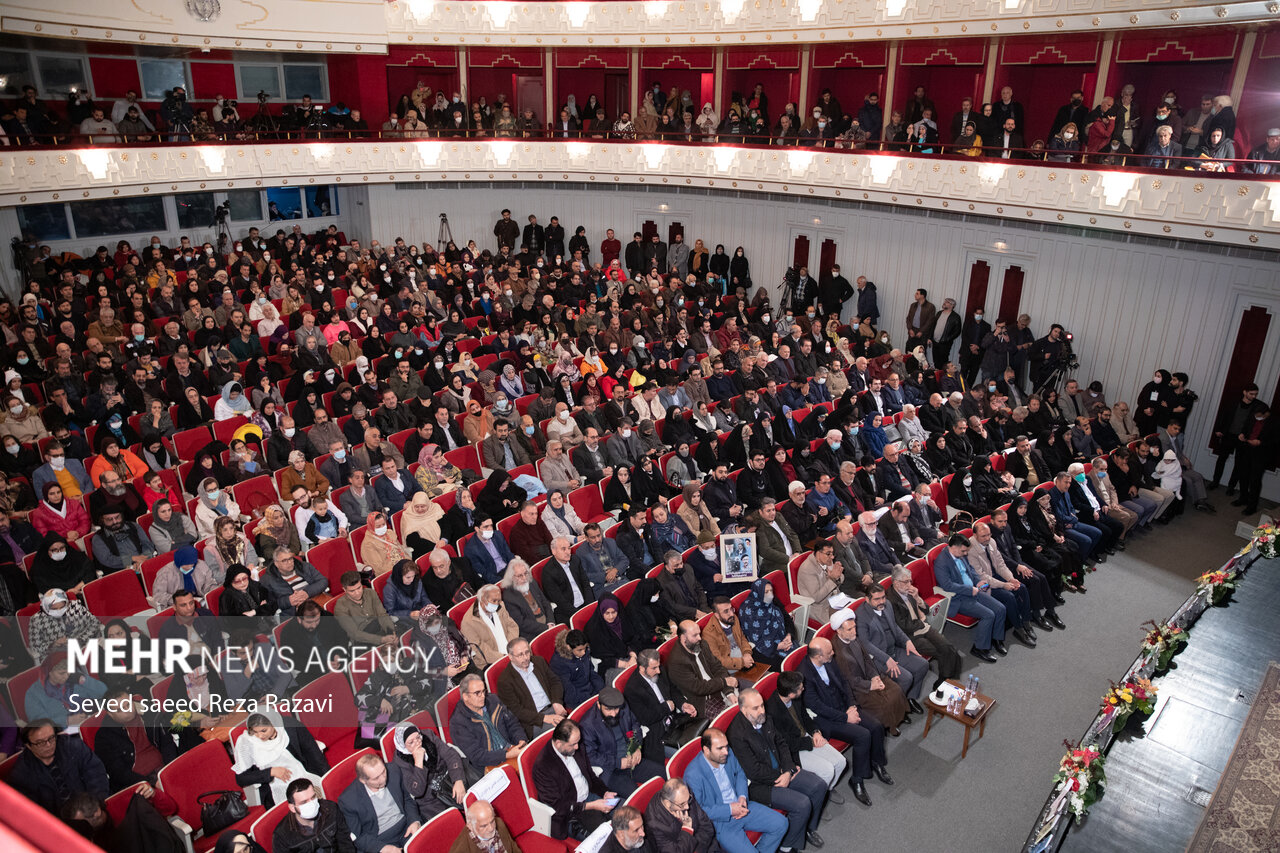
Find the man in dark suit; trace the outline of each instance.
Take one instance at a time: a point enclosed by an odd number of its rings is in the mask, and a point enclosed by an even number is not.
[[[570,719],[564,719],[555,727],[549,746],[544,748],[533,762],[532,776],[538,800],[552,808],[551,835],[557,839],[573,838],[582,840],[608,819],[618,795],[607,787],[591,767],[585,749],[581,748],[582,734],[579,725]]]
[[[993,140],[984,140],[984,146],[1001,149],[997,155],[1000,159],[1020,159],[1025,155],[1021,149],[1025,149],[1025,139],[1022,133],[1017,131],[1015,119],[1006,118],[1003,123],[1002,129],[997,132]],[[1085,127],[1082,123],[1079,127]]]
[[[589,482],[598,482],[613,474],[614,469],[607,456],[604,447],[600,444],[599,433],[593,426],[584,430],[585,438],[583,443],[574,448],[571,453],[571,459],[575,469],[580,472],[584,479]]]
[[[726,730],[730,745],[748,779],[748,795],[750,799],[783,811],[788,819],[788,829],[782,843],[783,847],[798,850],[808,845],[819,847],[824,843],[816,831],[825,805],[827,791],[826,786],[818,776],[800,768],[785,739],[776,729],[766,713],[764,700],[760,693],[751,687],[740,691],[738,700],[739,712]]]
[[[622,805],[617,808],[610,819],[610,834],[599,849],[599,853],[626,853],[626,851],[639,851],[639,853],[653,853],[654,849],[646,836],[644,818],[641,812],[632,806]]]
[[[1031,445],[1030,439],[1025,435],[1019,435],[1015,440],[1015,452],[1006,455],[1006,470],[1013,475],[1021,487],[1029,489],[1052,480],[1052,474],[1041,453]]]
[[[563,684],[543,657],[532,655],[529,642],[519,636],[506,644],[510,662],[497,679],[496,687],[499,700],[516,716],[530,739],[550,729],[567,716],[568,712],[563,704],[564,695]]]
[[[920,653],[928,657],[931,663],[936,662],[938,674],[931,687],[932,691],[943,681],[958,677],[961,670],[961,661],[959,653],[946,637],[928,624],[929,611],[912,580],[910,572],[904,568],[895,569],[892,588],[887,595],[895,621],[904,634],[910,638]]]
[[[863,782],[873,774],[885,784],[892,785],[893,781],[885,769],[887,762],[884,743],[885,728],[875,717],[857,709],[851,689],[835,664],[834,651],[831,641],[823,637],[817,637],[808,645],[808,653],[800,665],[800,673],[804,680],[808,704],[817,719],[817,727],[825,737],[844,741],[852,745],[852,771],[848,783],[856,799],[870,807],[871,801]]]
[[[894,568],[901,563],[884,534],[878,530],[879,520],[875,512],[866,511],[858,517],[859,530],[856,536],[856,542],[871,564],[873,582],[877,583],[889,576]]]
[[[848,768],[848,760],[845,755],[830,744],[818,729],[814,717],[805,705],[803,697],[804,681],[797,671],[779,673],[776,688],[765,702],[765,710],[770,720],[786,742],[801,767],[817,776],[826,784],[828,802],[840,805],[846,801],[835,788],[838,780]]]
[[[580,722],[585,750],[590,764],[601,769],[600,774],[607,785],[618,791],[621,797],[628,797],[636,788],[655,777],[667,778],[662,762],[647,758],[642,749],[631,750],[631,738],[640,740],[643,736],[639,722],[627,706],[622,692],[609,685],[600,691],[596,705],[587,711]]]
[[[488,695],[484,681],[479,675],[469,674],[463,677],[459,685],[461,700],[455,708],[449,720],[450,741],[462,750],[476,775],[483,775],[489,767],[500,765],[518,755],[527,742],[520,721],[494,696]]]
[[[912,498],[910,502],[910,517],[914,523],[919,534],[924,540],[927,548],[931,548],[942,540],[939,526],[944,519],[940,510],[932,498],[930,485],[926,483],[921,483],[914,488]]]
[[[943,300],[942,311],[938,313],[928,332],[931,348],[931,362],[936,365],[944,365],[950,360],[952,347],[955,341],[960,337],[962,329],[961,316],[955,311],[956,301],[949,297]]]
[[[900,563],[904,563],[925,556],[928,548],[911,515],[910,506],[912,499],[908,497],[891,504],[888,514],[881,517],[878,527],[879,532],[885,536]]]
[[[590,582],[581,564],[572,554],[570,541],[563,537],[556,537],[551,544],[551,557],[543,569],[542,584],[547,598],[552,604],[555,621],[567,624],[574,613],[585,604],[595,599]]]
[[[676,745],[690,739],[698,733],[697,710],[671,682],[656,649],[644,649],[637,654],[637,670],[628,680],[623,690],[627,706],[641,725],[649,729],[646,739],[645,749],[648,754],[656,754],[654,747],[663,748],[669,755],[674,754]]]
[[[1184,150],[1182,145],[1173,139],[1173,128],[1167,124],[1158,126],[1144,152],[1149,161],[1145,164],[1150,168],[1167,169],[1179,167],[1180,163],[1175,158],[1184,156]]]
[[[885,446],[882,459],[876,464],[876,481],[891,501],[908,496],[919,482],[918,477],[912,467],[900,462],[902,444],[894,442]]]
[[[909,351],[917,346],[923,346],[932,330],[937,311],[936,307],[927,298],[927,290],[919,288],[915,293],[913,301],[907,312],[905,322],[907,340],[903,347],[903,351]]]
[[[716,838],[714,825],[683,780],[677,777],[668,781],[657,795],[650,800],[644,815],[647,837],[653,848],[668,853],[725,853]],[[687,823],[690,831],[684,831]]]
[[[416,802],[404,785],[399,767],[386,764],[379,754],[366,754],[356,761],[356,778],[339,797],[339,807],[360,851],[380,851],[386,847],[403,848],[405,840],[421,826],[420,814]],[[384,825],[388,828],[380,832],[379,827]]]
[[[869,591],[866,605],[857,609],[855,617],[859,642],[870,657],[886,669],[888,673],[901,687],[913,712],[923,714],[924,710],[918,701],[929,669],[928,661],[920,654],[910,637],[898,627],[891,612],[886,608],[886,593],[882,587],[878,586]]]
[[[773,497],[766,497],[755,516],[758,520],[756,531],[759,555],[759,574],[762,576],[773,570],[785,571],[791,559],[804,550],[796,534],[782,515],[778,511],[777,503]]]

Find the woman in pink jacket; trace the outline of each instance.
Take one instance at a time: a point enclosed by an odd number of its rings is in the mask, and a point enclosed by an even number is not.
[[[42,536],[50,532],[58,533],[69,542],[76,542],[90,531],[90,525],[88,515],[81,501],[64,498],[60,484],[52,480],[44,486],[42,500],[30,516],[30,522]]]

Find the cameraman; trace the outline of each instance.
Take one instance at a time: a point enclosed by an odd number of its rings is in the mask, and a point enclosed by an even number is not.
[[[1067,351],[1063,340],[1065,329],[1059,324],[1054,323],[1047,335],[1035,342],[1031,348],[1029,358],[1032,383],[1032,392],[1036,393],[1043,385]]]
[[[187,95],[184,87],[178,85],[166,96],[160,108],[160,115],[168,125],[170,141],[191,141],[191,127],[194,117],[194,110],[187,101]]]

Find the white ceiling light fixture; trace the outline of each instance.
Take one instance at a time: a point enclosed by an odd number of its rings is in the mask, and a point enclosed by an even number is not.
[[[720,8],[723,16],[726,22],[731,23],[736,22],[745,4],[745,0],[720,0]]]
[[[590,14],[591,10],[590,4],[584,0],[583,2],[570,2],[563,4],[566,16],[570,25],[575,28],[582,28]]]
[[[81,164],[95,180],[102,180],[106,178],[111,164],[111,158],[108,151],[101,149],[87,149],[76,152]]]
[[[505,29],[510,18],[514,10],[514,3],[506,2],[489,2],[484,4],[487,12],[496,29]]]
[[[798,7],[802,21],[811,22],[815,20],[823,4],[823,0],[798,0]]]

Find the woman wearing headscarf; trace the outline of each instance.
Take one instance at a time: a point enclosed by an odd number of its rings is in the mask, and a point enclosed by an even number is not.
[[[195,525],[189,516],[175,510],[173,502],[167,498],[158,498],[152,506],[151,515],[152,522],[148,531],[149,536],[158,553],[168,553],[184,546],[193,545],[200,538]]]
[[[683,552],[696,545],[697,539],[689,530],[683,519],[669,510],[668,503],[659,503],[652,507],[652,521],[650,528],[655,540],[662,551],[671,550]]]
[[[420,656],[396,644],[388,654],[374,657],[374,665],[368,679],[357,693],[355,699],[360,719],[356,740],[356,747],[369,746],[377,748],[379,740],[393,721],[402,720],[432,707],[436,699],[448,689],[444,680],[437,677],[434,664],[425,662]]]
[[[263,509],[263,519],[259,522],[255,532],[255,547],[258,553],[270,556],[278,546],[287,546],[295,555],[302,550],[298,532],[285,511],[277,504],[270,504]]]
[[[371,571],[375,577],[389,572],[395,564],[402,560],[410,559],[410,552],[402,546],[383,511],[375,510],[366,516],[366,534],[360,548],[359,561]]]
[[[515,483],[506,470],[495,470],[489,477],[485,486],[476,500],[477,509],[496,520],[502,519],[517,511],[528,498],[527,492]]]
[[[1015,541],[1021,536],[1023,540],[1035,539],[1047,550],[1051,550],[1060,560],[1061,581],[1064,588],[1074,592],[1085,592],[1084,581],[1086,566],[1084,558],[1075,544],[1065,538],[1062,526],[1049,507],[1050,497],[1046,489],[1036,493],[1034,500],[1025,503],[1025,516],[1015,501],[1009,514],[1010,526],[1014,529]]]
[[[639,638],[626,630],[622,601],[613,593],[604,593],[598,601],[596,609],[588,621],[585,630],[593,657],[601,661],[597,668],[607,683],[612,683],[614,677],[627,667],[636,662],[635,649],[645,647],[637,644]]]
[[[213,477],[205,477],[196,491],[197,499],[194,515],[195,525],[200,538],[214,537],[216,521],[221,518],[229,518],[236,522],[241,519],[240,508],[226,489],[221,488]]]
[[[878,412],[872,412],[865,417],[859,437],[866,453],[874,459],[880,458],[883,454],[883,447],[890,442],[882,425],[884,417]]]
[[[96,573],[89,559],[82,550],[70,547],[65,539],[57,533],[52,532],[45,534],[36,553],[29,574],[36,593],[42,595],[50,590],[59,589],[79,596],[84,585],[96,578]]]
[[[956,465],[947,446],[947,438],[945,434],[940,433],[930,436],[928,443],[928,448],[925,452],[925,459],[935,476],[942,478],[956,471]]]
[[[221,570],[214,574],[193,546],[186,546],[175,551],[172,561],[161,568],[151,583],[152,594],[147,600],[158,609],[164,609],[172,604],[173,595],[179,591],[185,590],[202,598],[219,585],[215,578],[223,575]]]
[[[439,522],[444,516],[444,510],[422,492],[416,492],[401,518],[401,532],[404,548],[411,552],[414,560],[427,555],[444,541],[442,535]]]
[[[697,466],[705,475],[714,471],[715,467],[723,462],[728,465],[727,460],[723,459],[717,434],[711,433],[698,443],[698,447],[694,454]]]
[[[703,474],[690,450],[691,442],[682,438],[675,446],[676,450],[675,455],[668,459],[666,472],[668,481],[680,488],[689,483],[699,483],[703,478]],[[670,421],[667,428],[670,433]]]
[[[307,460],[305,454],[299,450],[292,450],[288,457],[289,466],[281,473],[281,485],[283,494],[290,494],[299,485],[304,486],[313,498],[327,494],[331,485],[327,479],[318,471],[313,463]]]
[[[89,467],[89,476],[95,488],[99,487],[101,475],[108,470],[116,472],[124,482],[128,482],[147,473],[148,466],[131,451],[121,449],[124,445],[117,439],[109,434],[105,437],[99,439],[100,455]]]
[[[406,558],[399,561],[391,568],[388,583],[383,587],[382,597],[384,608],[397,622],[402,631],[417,624],[421,609],[431,603],[423,586],[420,571],[414,561]]]
[[[324,774],[331,768],[319,746],[306,727],[296,723],[287,730],[280,713],[272,709],[248,715],[245,731],[232,746],[235,760],[232,769],[236,776],[236,784],[244,788],[254,785],[258,786],[262,804],[267,808],[286,800],[285,793],[290,783],[300,778],[308,778],[318,787]]]
[[[641,496],[637,496],[630,469],[619,466],[605,489],[603,499],[605,512],[628,511],[632,505],[639,505]]]
[[[561,376],[568,376],[571,382],[575,382],[581,379],[582,375],[578,368],[574,365],[574,359],[571,353],[566,351],[561,351],[554,366],[551,368],[551,377],[558,381]]]
[[[440,522],[441,535],[449,542],[456,542],[473,530],[476,525],[476,518],[479,513],[476,503],[469,488],[458,489],[454,505],[447,510]]]
[[[1042,434],[1036,444],[1036,448],[1041,454],[1049,470],[1055,473],[1067,470],[1073,459],[1070,447],[1064,436],[1067,431],[1065,427],[1053,427]]]
[[[547,503],[539,516],[553,538],[562,537],[574,542],[584,535],[585,524],[577,515],[572,506],[567,500],[564,492],[558,488],[549,493]]]
[[[183,430],[204,426],[214,421],[214,415],[206,400],[202,397],[198,389],[189,386],[184,392],[184,398],[177,403],[176,426]]]
[[[222,388],[220,397],[214,408],[214,421],[221,421],[238,416],[248,416],[252,411],[252,406],[241,384],[235,381],[228,381]]]
[[[448,409],[451,415],[456,415],[468,411],[471,400],[472,390],[467,386],[463,377],[457,374],[450,374],[444,391],[440,398],[441,405]]]
[[[441,608],[433,603],[423,607],[419,614],[417,626],[413,636],[415,648],[427,667],[434,669],[445,669],[445,673],[450,682],[456,685],[465,674],[481,672],[471,662],[468,643],[453,621],[445,617]]]
[[[1142,435],[1154,433],[1160,427],[1168,425],[1173,404],[1172,373],[1162,368],[1155,371],[1153,379],[1145,384],[1139,393],[1134,405],[1134,422]]]
[[[82,704],[101,697],[106,693],[106,684],[82,672],[69,673],[66,651],[57,651],[46,656],[41,663],[38,679],[30,685],[25,695],[26,715],[30,720],[47,719],[59,728],[80,723],[91,715],[84,711],[76,711]]]
[[[225,488],[234,485],[237,481],[236,476],[222,464],[216,453],[207,447],[197,452],[193,467],[187,474],[183,486],[187,494],[198,495],[201,483],[207,478],[211,478],[221,487]]]
[[[624,630],[634,637],[639,648],[653,648],[658,646],[673,633],[675,626],[674,614],[665,601],[665,597],[657,580],[647,577],[640,580],[629,602],[623,610]]]
[[[248,629],[268,634],[274,625],[273,617],[278,609],[273,596],[257,581],[253,579],[251,571],[243,565],[235,564],[228,567],[225,573],[222,593],[218,601],[218,615],[224,627],[232,633],[239,629]]]
[[[29,516],[30,524],[42,535],[52,532],[64,537],[68,542],[75,542],[88,534],[90,528],[88,515],[81,500],[64,499],[63,491],[57,480],[51,480],[44,485],[42,500]]]
[[[259,555],[242,531],[237,519],[233,517],[220,517],[213,523],[214,535],[212,540],[205,545],[204,556],[214,577],[223,577],[228,569],[233,565],[240,564],[252,569],[258,568],[261,562]]]
[[[88,611],[82,600],[71,601],[62,589],[54,588],[46,591],[40,599],[41,609],[35,613],[29,625],[29,635],[28,648],[34,660],[43,661],[54,648],[73,638],[83,643],[102,636],[103,628],[102,623]]]
[[[790,616],[776,600],[773,586],[768,580],[761,578],[752,583],[750,592],[738,611],[738,618],[744,633],[753,646],[752,653],[755,660],[766,663],[772,668],[780,667],[782,661],[794,648],[794,624]]]
[[[170,451],[166,444],[158,434],[146,434],[143,439],[143,446],[142,461],[153,472],[169,469],[176,469],[180,462],[176,455]]]
[[[467,405],[467,413],[463,420],[462,431],[467,441],[472,444],[478,444],[486,438],[493,432],[494,420],[491,410],[483,407],[477,399],[471,399]]]
[[[433,729],[421,730],[410,722],[400,722],[395,727],[393,736],[394,752],[391,763],[400,769],[403,788],[413,799],[424,822],[450,809],[463,809],[467,785],[466,764],[456,750],[444,743]]]
[[[720,535],[720,529],[715,519],[704,504],[698,485],[690,483],[684,486],[683,493],[683,501],[677,511],[677,515],[681,518],[692,535],[696,538],[700,536],[703,531],[708,531],[714,536]]]
[[[139,438],[130,425],[124,420],[124,416],[117,411],[111,413],[103,424],[100,432],[102,437],[110,437],[116,440],[122,448],[136,444]],[[102,446],[103,438],[99,438],[98,445]]]
[[[513,401],[527,394],[524,382],[519,376],[514,363],[508,361],[503,364],[501,375],[497,378],[497,389],[506,394],[509,400]]]

